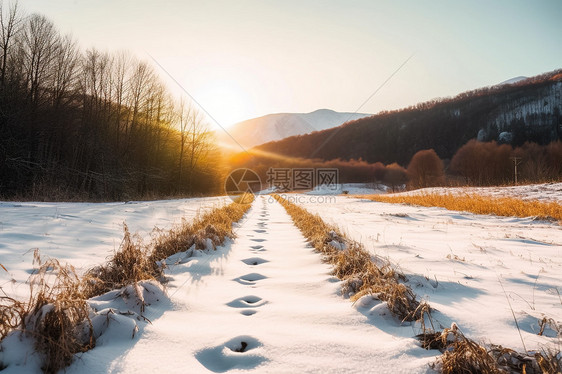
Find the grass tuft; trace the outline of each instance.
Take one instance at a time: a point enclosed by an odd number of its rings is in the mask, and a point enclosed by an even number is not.
[[[554,202],[542,202],[534,200],[523,200],[515,198],[505,197],[501,198],[474,194],[470,195],[465,195],[429,193],[412,195],[372,195],[367,197],[372,201],[389,203],[399,203],[423,206],[426,207],[442,207],[450,210],[463,211],[479,214],[493,214],[498,216],[519,217],[536,217],[537,219],[552,220],[562,222],[562,205]]]
[[[2,295],[0,295],[0,341],[6,337],[11,331],[15,329],[21,325],[22,317],[25,311],[25,305],[24,303],[10,297],[0,288],[0,291],[2,291]]]
[[[55,373],[70,364],[75,353],[87,351],[95,346],[92,326],[89,317],[90,309],[81,288],[81,281],[72,265],[62,264],[57,259],[48,259],[43,262],[37,249],[34,254],[34,262],[38,267],[36,273],[31,276],[30,281],[31,292],[29,301],[26,305],[21,316],[21,330],[34,338],[36,351],[43,353],[43,372],[48,373]]]
[[[302,208],[289,202],[278,195],[274,195],[291,217],[296,225],[315,248],[325,256],[325,260],[334,266],[333,274],[344,282],[342,289],[343,294],[351,294],[351,300],[355,301],[364,295],[371,294],[386,302],[390,311],[404,321],[417,321],[424,317],[424,313],[429,312],[429,307],[421,308],[420,303],[411,289],[399,281],[406,278],[402,275],[396,272],[388,261],[381,267],[376,265],[370,255],[364,248],[362,244],[351,240],[342,235],[338,229],[325,223],[318,215],[314,215]]]
[[[162,232],[155,238],[154,249],[150,257],[153,262],[164,259],[174,254],[188,250],[194,245],[196,250],[210,249],[209,245],[214,249],[225,241],[226,238],[234,238],[233,223],[239,221],[244,215],[250,207],[253,200],[253,195],[249,194],[244,194],[232,203],[226,206],[215,209],[201,216],[194,219],[191,223],[184,220],[181,226],[166,232]]]
[[[451,327],[440,332],[427,331],[415,337],[420,340],[422,347],[426,349],[437,349],[443,353],[437,364],[439,370],[445,374],[468,373],[484,373],[488,374],[505,373],[540,374],[557,374],[562,372],[562,357],[559,351],[530,352],[526,354],[519,353],[511,349],[496,345],[491,345],[488,349],[463,335],[454,323]]]
[[[85,295],[89,298],[100,295],[111,290],[118,289],[131,284],[135,284],[143,280],[155,279],[161,275],[161,270],[150,259],[150,250],[144,245],[139,237],[131,235],[126,224],[123,224],[124,236],[119,249],[114,255],[106,264],[94,267],[85,274],[83,285]]]

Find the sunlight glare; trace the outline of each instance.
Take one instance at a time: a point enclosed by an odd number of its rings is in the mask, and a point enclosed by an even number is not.
[[[251,115],[253,109],[252,100],[245,90],[234,80],[226,80],[211,80],[201,88],[197,94],[197,98],[201,104],[218,123],[222,127],[226,128],[238,122],[248,119]],[[212,123],[212,127],[220,127],[216,124]]]

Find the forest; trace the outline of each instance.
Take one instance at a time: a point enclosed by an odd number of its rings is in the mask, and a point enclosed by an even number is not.
[[[407,163],[401,164],[394,162],[386,165],[381,162],[370,163],[362,159],[343,160],[338,158],[333,160],[309,159],[294,157],[283,157],[270,153],[253,151],[232,155],[228,163],[234,168],[250,168],[258,174],[262,182],[267,181],[269,168],[284,168],[295,169],[312,168],[319,169],[323,168],[338,169],[340,183],[370,183],[375,187],[383,185],[395,192],[404,188],[411,189],[440,186],[483,186],[506,185],[517,183],[536,183],[558,181],[562,180],[562,141],[557,141],[542,145],[532,142],[526,142],[517,148],[507,144],[500,144],[495,141],[485,142],[471,139],[457,150],[451,159],[441,159],[434,149],[418,150]]]
[[[487,142],[492,141],[517,147],[522,146],[526,141],[543,145],[562,139],[562,69],[541,75],[514,84],[486,87],[460,94],[453,98],[437,99],[399,110],[382,112],[376,115],[348,122],[339,127],[304,135],[295,136],[256,147],[256,152],[268,152],[287,157],[328,160],[339,159],[345,160],[360,159],[370,163],[381,162],[385,164],[396,163],[406,165],[417,151],[433,148],[441,159],[450,160],[460,147],[472,139]]]
[[[72,36],[61,34],[50,20],[38,14],[27,15],[16,4],[8,7],[0,4],[0,197],[30,199],[122,200],[219,192],[220,157],[212,139],[213,135],[203,117],[188,100],[173,97],[151,65],[126,52],[107,52],[92,48],[84,51]]]

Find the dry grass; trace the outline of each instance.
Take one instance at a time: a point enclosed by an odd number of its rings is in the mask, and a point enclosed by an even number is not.
[[[0,341],[12,331],[20,326],[25,309],[25,305],[24,303],[12,298],[5,294],[3,290],[0,287],[0,291],[2,291],[2,295],[0,295]]]
[[[369,254],[360,243],[350,240],[340,233],[338,229],[325,223],[318,215],[314,215],[277,195],[273,195],[286,210],[303,234],[318,251],[325,255],[325,259],[334,266],[333,274],[344,281],[343,292],[354,294],[351,298],[354,301],[364,295],[371,294],[386,302],[390,311],[405,321],[413,321],[423,319],[424,313],[429,313],[429,307],[424,303],[417,301],[414,293],[410,288],[399,282],[404,276],[396,272],[388,262],[381,267],[376,266]]]
[[[479,214],[493,214],[498,216],[531,217],[535,217],[539,219],[554,220],[562,222],[562,205],[554,202],[544,202],[505,197],[501,198],[474,194],[470,195],[439,194],[434,193],[429,194],[409,195],[396,195],[392,196],[384,195],[373,195],[368,197],[370,200],[388,203],[399,203],[423,206],[428,207],[442,207],[451,210],[464,211]]]
[[[562,365],[562,358],[559,352],[544,351],[527,354],[521,354],[511,349],[493,345],[488,349],[463,335],[454,323],[451,328],[445,329],[441,332],[426,332],[417,336],[425,349],[439,349],[443,354],[438,360],[437,369],[445,374],[468,373],[475,373],[498,374],[502,373],[547,374],[554,374],[561,373]]]
[[[362,245],[345,237],[334,227],[326,224],[318,215],[314,215],[276,195],[273,196],[282,204],[292,218],[295,224],[316,249],[325,255],[326,260],[334,266],[333,274],[344,281],[343,292],[350,292],[354,293],[351,299],[356,300],[367,294],[371,294],[386,302],[390,311],[404,320],[420,322],[423,333],[417,336],[425,349],[438,349],[444,354],[439,358],[438,370],[446,374],[469,373],[483,373],[490,374],[503,373],[550,374],[561,373],[562,359],[559,351],[535,353],[531,355],[522,355],[512,350],[496,346],[488,349],[465,337],[455,324],[442,332],[435,332],[425,326],[426,316],[430,317],[431,307],[425,302],[418,302],[412,290],[400,281],[404,276],[396,272],[388,262],[378,267]]]
[[[233,223],[239,221],[244,215],[250,207],[253,200],[253,195],[249,194],[244,194],[232,203],[226,206],[215,209],[199,217],[196,217],[191,223],[184,220],[180,226],[167,232],[162,232],[155,238],[154,249],[151,255],[151,259],[153,262],[161,260],[169,256],[179,252],[185,251],[195,245],[195,249],[208,249],[215,248],[223,243],[227,237],[234,238]]]
[[[85,296],[81,291],[81,281],[73,267],[69,265],[64,265],[53,259],[47,259],[43,263],[37,250],[34,256],[34,261],[38,268],[35,274],[31,275],[30,282],[31,293],[29,301],[21,308],[22,304],[17,308],[21,314],[21,331],[25,334],[34,338],[36,351],[43,353],[43,372],[48,373],[55,373],[70,364],[75,353],[87,351],[95,346],[93,331],[89,318],[89,308]]]
[[[179,231],[171,231],[159,238],[152,248],[143,244],[141,239],[130,234],[126,225],[124,225],[124,238],[119,249],[107,263],[89,270],[82,280],[72,266],[59,263],[55,258],[42,261],[37,250],[34,255],[34,262],[39,269],[30,277],[31,292],[29,302],[22,302],[9,297],[0,287],[0,342],[11,332],[20,331],[35,340],[35,349],[43,354],[43,365],[42,370],[46,373],[56,373],[71,363],[75,353],[87,351],[95,346],[93,329],[89,316],[88,298],[144,280],[161,278],[162,270],[155,261],[190,247],[183,246],[195,244],[197,248],[203,248],[209,243],[208,238],[214,247],[223,243],[226,237],[233,237],[232,224],[241,219],[250,206],[254,198],[245,195],[229,205],[216,209],[194,220],[192,224],[184,224]],[[7,271],[1,263],[0,268]]]
[[[211,245],[213,249],[222,244],[227,237],[234,237],[232,224],[241,219],[251,205],[252,198],[244,195],[229,205],[214,209],[202,216],[198,216],[190,223],[184,220],[180,226],[165,232],[160,231],[151,245],[145,245],[140,238],[130,234],[126,225],[124,225],[124,238],[119,249],[111,259],[105,264],[94,268],[87,272],[83,282],[84,291],[88,298],[116,289],[145,280],[161,280],[163,268],[158,265],[158,261],[180,252],[185,251],[195,245],[195,249],[206,249]]]
[[[472,373],[500,374],[506,372],[501,370],[496,362],[486,349],[473,341],[462,336],[455,340],[452,344],[448,345],[446,350],[440,359],[441,363],[441,370],[443,374]]]
[[[118,289],[130,284],[135,284],[140,281],[144,280],[155,279],[161,275],[161,269],[152,261],[150,261],[150,249],[143,245],[141,238],[131,235],[126,224],[124,224],[124,236],[119,249],[114,255],[106,264],[95,267],[86,272],[82,285],[85,294],[88,298],[100,295],[111,290]]]

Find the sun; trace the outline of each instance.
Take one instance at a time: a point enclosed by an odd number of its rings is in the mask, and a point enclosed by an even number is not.
[[[222,79],[220,80],[212,80],[205,83],[198,91],[196,99],[204,109],[217,123],[212,123],[213,126],[219,128],[221,127],[226,128],[238,122],[248,119],[252,109],[252,99],[236,80]]]

